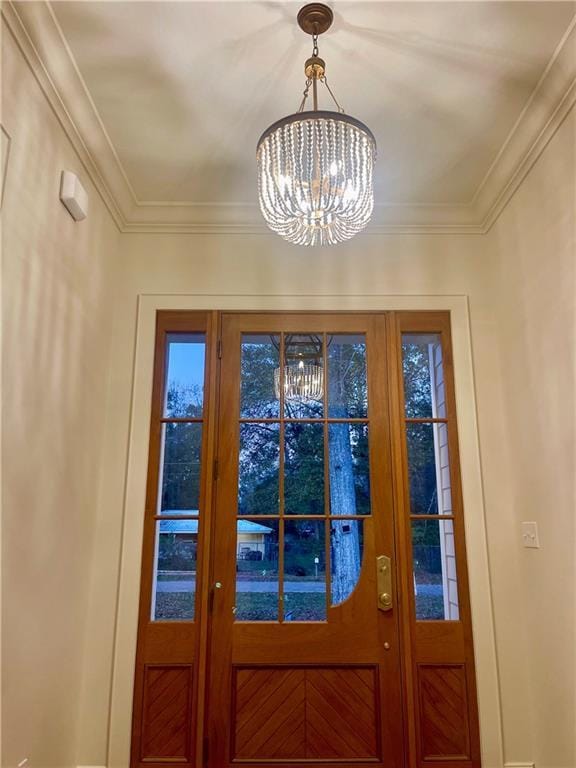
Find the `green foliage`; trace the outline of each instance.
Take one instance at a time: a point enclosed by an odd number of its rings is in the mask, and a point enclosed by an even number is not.
[[[406,418],[422,418],[431,415],[431,406],[432,398],[429,367],[428,343],[414,343],[405,341],[402,346],[405,410]]]
[[[161,501],[163,510],[198,510],[199,506],[200,463],[201,453],[202,425],[197,423],[188,424],[176,423],[167,423],[165,427],[164,457]]]

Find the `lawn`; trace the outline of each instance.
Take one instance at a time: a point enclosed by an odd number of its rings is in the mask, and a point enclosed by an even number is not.
[[[171,593],[157,592],[156,597],[156,612],[155,616],[156,620],[192,620],[194,617],[194,595],[188,592],[182,593]]]
[[[278,617],[277,613],[278,599],[275,593],[238,593],[237,598],[237,605],[236,620],[245,621],[259,621],[266,620],[275,621]],[[325,598],[322,594],[308,593],[303,594],[291,593],[285,598],[284,604],[285,616],[285,621],[324,621],[326,615]]]
[[[237,597],[237,605],[236,620],[249,621],[277,620],[277,610],[278,602],[277,595],[270,593],[239,593]],[[285,604],[285,620],[314,621],[320,621],[325,620],[325,600],[323,595],[310,593],[304,594],[291,593],[287,598]],[[193,596],[188,593],[157,593],[156,600],[156,620],[190,620],[194,618],[194,607]]]
[[[236,620],[245,621],[277,621],[277,595],[270,593],[239,593],[237,597],[237,605]],[[323,594],[308,593],[304,594],[290,593],[285,600],[285,621],[325,621],[325,600]],[[194,618],[194,605],[193,596],[189,593],[156,593],[156,620],[190,620]],[[416,597],[418,620],[440,620],[444,618],[444,605],[442,596],[420,595]]]
[[[440,620],[444,619],[444,601],[442,595],[415,595],[417,619],[420,620]]]

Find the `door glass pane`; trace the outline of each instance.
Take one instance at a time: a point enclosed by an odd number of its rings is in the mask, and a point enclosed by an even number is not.
[[[439,334],[403,334],[402,341],[405,411],[406,418],[446,418],[446,411],[441,339]]]
[[[278,569],[278,520],[254,520],[238,519],[237,524],[236,575],[236,594],[235,617],[237,621],[278,621],[279,588]]]
[[[284,621],[322,621],[326,619],[326,593],[325,522],[317,520],[290,520],[285,522],[284,543]]]
[[[279,424],[269,423],[242,423],[240,429],[238,515],[278,515],[279,483]]]
[[[242,338],[241,353],[241,418],[276,418],[279,414],[279,396],[276,390],[275,381],[279,374],[279,359],[280,337],[276,335],[264,334],[244,334]]]
[[[447,425],[445,423],[423,424],[408,423],[406,424],[411,514],[452,514],[452,507]]]
[[[459,616],[458,594],[453,524],[452,520],[427,519],[429,520],[412,520],[412,535],[416,616],[417,620],[441,620],[446,619],[457,620]]]
[[[198,520],[163,520],[157,522],[152,611],[152,620],[160,621],[175,620],[194,620],[195,605]]]
[[[321,335],[315,334],[287,334],[285,338],[284,357],[284,368],[282,382],[284,389],[284,409],[286,418],[302,419],[309,418],[318,418],[323,416],[324,377],[323,350],[323,340]]]
[[[310,515],[324,515],[324,424],[297,423],[287,423],[285,427],[284,486],[285,514]]]
[[[328,401],[329,417],[336,418],[363,418],[367,416],[368,399],[367,395],[366,350],[365,338],[363,334],[351,335],[338,334],[328,337]]]
[[[163,425],[163,431],[160,473],[161,477],[161,487],[160,514],[197,514],[199,507],[200,483],[200,469],[202,434],[202,423],[168,423]]]
[[[368,425],[355,423],[330,423],[328,427],[329,443],[330,511],[331,515],[370,515],[370,492],[368,438]]]
[[[165,392],[165,399],[163,413],[165,417],[176,418],[202,418],[204,381],[205,349],[205,335],[200,333],[194,334],[176,333],[167,335],[167,358]]]
[[[333,519],[329,522],[331,526],[330,537],[331,583],[331,605],[336,606],[345,601],[353,592],[359,580],[362,565],[363,543],[363,521],[345,519],[341,520]]]

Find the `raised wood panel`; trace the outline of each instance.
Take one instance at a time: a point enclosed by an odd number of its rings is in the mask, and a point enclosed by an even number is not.
[[[141,739],[141,760],[187,760],[189,756],[190,730],[190,709],[192,674],[191,666],[150,665],[145,668],[144,679],[144,694]]]
[[[294,667],[267,667],[263,668],[239,668],[235,670],[234,695],[234,739],[233,754],[236,759],[312,759],[377,759],[380,751],[377,722],[379,715],[375,667],[328,667],[316,668]]]
[[[301,669],[282,669],[267,668],[263,669],[240,669],[236,671],[235,682],[235,745],[234,754],[236,758],[302,758],[306,756],[304,715],[305,709],[305,672]]]
[[[421,752],[423,760],[466,759],[470,758],[470,748],[468,706],[465,669],[464,665],[418,665],[420,713]]]
[[[378,754],[377,719],[377,700],[374,668],[322,668],[307,670],[306,675],[306,729],[307,757],[312,758],[336,759],[357,758],[376,758]]]

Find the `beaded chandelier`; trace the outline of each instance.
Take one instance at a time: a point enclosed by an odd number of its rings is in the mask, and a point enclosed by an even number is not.
[[[364,228],[370,219],[373,208],[373,168],[376,156],[376,144],[373,134],[362,122],[344,113],[328,84],[325,73],[325,61],[318,56],[318,36],[331,26],[333,15],[331,9],[319,2],[303,6],[298,15],[298,25],[313,38],[313,55],[305,63],[306,84],[298,111],[272,124],[262,135],[257,146],[257,165],[260,208],[269,227],[285,239],[299,245],[329,245],[348,240]],[[324,84],[338,111],[318,111],[318,83]],[[304,111],[311,87],[313,96],[313,110]]]

